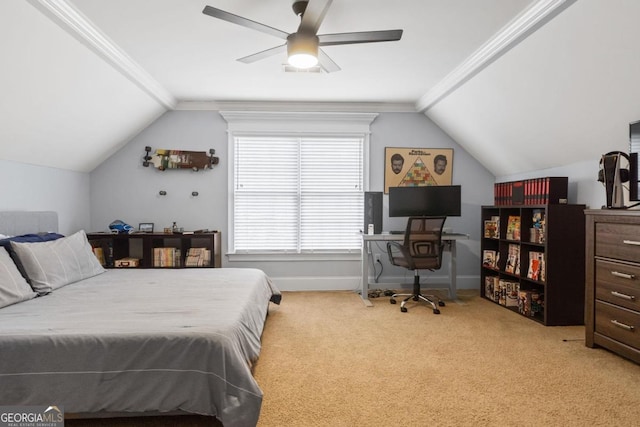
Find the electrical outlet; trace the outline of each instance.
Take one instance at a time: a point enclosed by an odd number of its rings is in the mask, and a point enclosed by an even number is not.
[[[374,259],[375,263],[381,263],[381,258],[380,254],[376,253],[375,255],[374,253]]]

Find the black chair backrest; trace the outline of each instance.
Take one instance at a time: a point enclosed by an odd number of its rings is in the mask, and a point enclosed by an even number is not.
[[[446,217],[409,217],[407,223],[404,239],[404,246],[413,260],[416,268],[440,269],[441,265],[443,248],[442,237],[442,232]]]

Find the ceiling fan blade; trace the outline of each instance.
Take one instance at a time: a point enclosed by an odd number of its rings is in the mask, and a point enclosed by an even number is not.
[[[333,72],[340,71],[341,69],[322,49],[318,49],[318,60],[319,64],[324,71],[328,73]]]
[[[333,0],[309,0],[305,10],[302,16],[302,19],[298,31],[303,33],[316,34]]]
[[[250,55],[237,59],[237,61],[245,63],[252,63],[265,58],[281,53],[286,52],[287,44],[282,45],[278,46]]]
[[[400,40],[403,32],[403,30],[399,29],[397,30],[369,31],[363,32],[339,33],[318,35],[319,44],[321,46],[367,43],[375,42],[394,41]]]
[[[232,23],[249,28],[286,40],[289,34],[283,31],[237,15],[209,6],[205,6],[202,13],[231,23]]]

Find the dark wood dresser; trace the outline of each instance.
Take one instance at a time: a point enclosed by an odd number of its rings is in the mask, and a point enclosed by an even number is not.
[[[588,347],[603,347],[640,364],[640,211],[586,210],[586,292],[585,309],[586,343]]]

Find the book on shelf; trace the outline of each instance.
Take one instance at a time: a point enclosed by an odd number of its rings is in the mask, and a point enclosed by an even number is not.
[[[101,265],[104,267],[106,266],[106,260],[104,254],[103,248],[101,247],[92,247],[93,252],[96,257]]]
[[[199,248],[193,247],[188,250],[185,262],[185,267],[195,267],[210,266],[211,256],[211,251],[206,248]]]
[[[568,185],[568,177],[546,177],[542,178],[535,178],[518,181],[504,182],[494,184],[494,203],[497,205],[531,205],[560,204],[567,203]]]
[[[507,205],[511,203],[512,192],[511,194],[512,187],[510,182],[504,182],[500,183],[494,183],[494,205]]]
[[[484,221],[484,238],[499,238],[499,216],[494,216],[490,219]]]
[[[494,301],[498,303],[499,291],[499,276],[485,276],[485,297]]]
[[[509,240],[519,241],[521,233],[520,230],[520,225],[521,220],[519,215],[509,215],[508,218],[506,234],[506,239]]]
[[[511,193],[511,203],[515,205],[521,205],[525,203],[525,185],[524,181],[516,181],[511,183],[512,188]]]
[[[510,281],[506,283],[506,291],[505,302],[506,307],[518,307],[519,289],[519,282]]]
[[[508,248],[507,259],[505,267],[505,272],[513,274],[519,274],[520,270],[520,260],[519,262],[520,254],[520,246],[516,244],[509,244]]]
[[[158,247],[153,249],[153,267],[181,267],[181,252],[179,248],[171,247]]]
[[[532,209],[532,226],[530,230],[530,242],[537,243],[544,243],[545,239],[545,226],[546,224],[545,213],[543,209]]]
[[[520,314],[527,316],[537,316],[541,315],[544,309],[544,294],[540,292],[533,290],[519,290],[518,306],[518,310]]]
[[[498,303],[505,306],[510,307],[517,307],[518,303],[519,283],[513,280],[499,279],[499,296]]]
[[[497,266],[497,252],[494,250],[484,250],[483,253],[483,265],[490,268],[496,268]]]
[[[540,281],[544,281],[544,264],[544,252],[539,252],[531,251],[529,254],[529,265],[527,274],[527,278],[534,280]]]

